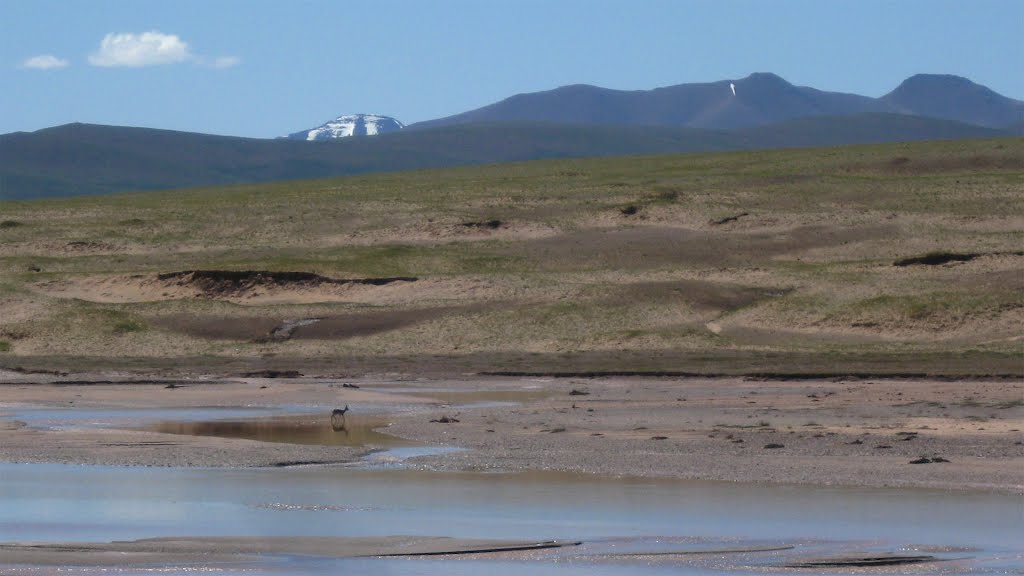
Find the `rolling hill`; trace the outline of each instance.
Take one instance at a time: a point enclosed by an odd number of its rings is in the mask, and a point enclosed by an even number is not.
[[[222,373],[272,368],[337,374],[435,370],[448,375],[479,371],[653,371],[850,374],[1020,374],[1020,320],[1024,317],[1024,260],[1019,223],[1024,214],[1020,183],[1024,167],[1024,139],[1006,138],[761,151],[555,160],[315,180],[0,204],[0,350],[0,366],[55,370],[141,366]]]
[[[907,79],[894,90],[879,100],[891,107],[893,112],[954,120],[975,125],[1004,129],[1024,123],[1024,102],[1005,97],[988,88],[961,77],[950,75],[919,74]]]

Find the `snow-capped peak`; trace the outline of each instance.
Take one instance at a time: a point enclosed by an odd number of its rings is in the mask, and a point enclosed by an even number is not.
[[[288,138],[306,140],[310,141],[327,140],[356,136],[370,136],[400,130],[406,126],[392,117],[372,114],[353,114],[340,116],[316,128],[291,134]]]

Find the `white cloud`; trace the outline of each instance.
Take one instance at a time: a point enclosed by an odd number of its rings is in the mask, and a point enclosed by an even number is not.
[[[177,36],[156,31],[151,31],[140,34],[125,33],[117,34],[107,34],[103,39],[98,50],[88,57],[91,65],[103,67],[142,67],[185,62],[193,58],[188,45]]]
[[[31,57],[22,62],[21,67],[28,69],[47,70],[64,68],[70,65],[68,61],[49,54],[44,54]]]

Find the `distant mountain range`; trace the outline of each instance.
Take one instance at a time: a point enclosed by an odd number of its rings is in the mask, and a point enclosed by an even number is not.
[[[347,138],[326,143],[285,139],[250,139],[140,128],[71,124],[29,133],[0,134],[0,200],[166,189],[315,178],[366,173],[556,158],[692,152],[920,140],[999,137],[1007,132],[943,120],[891,114],[868,114],[855,116],[805,118],[775,125],[734,131],[713,131],[689,128],[581,125],[524,122],[468,124],[399,132],[366,138]]]
[[[959,76],[920,74],[907,79],[886,96],[875,98],[795,86],[774,74],[756,73],[742,79],[679,85],[650,90],[632,91],[614,90],[587,85],[571,85],[548,91],[516,95],[485,107],[444,118],[413,124],[410,128],[419,129],[478,122],[536,121],[581,124],[620,125],[650,125],[732,130],[766,125],[801,118],[820,116],[840,116],[868,113],[894,113],[950,120],[1001,130],[1024,121],[1024,102],[1005,97]]]
[[[819,116],[841,116],[868,113],[893,113],[951,120],[991,128],[1011,130],[1024,123],[1024,102],[1005,97],[965,78],[951,75],[919,74],[907,79],[889,94],[879,98],[795,86],[772,73],[756,73],[742,79],[677,85],[650,90],[628,91],[614,90],[587,85],[571,85],[548,91],[516,95],[485,107],[448,117],[414,124],[413,130],[460,124],[499,122],[548,122],[566,124],[664,126],[730,130],[762,126],[800,118]],[[307,140],[325,140],[398,131],[406,126],[392,117],[358,114],[338,117],[317,128],[290,134],[289,138]]]
[[[71,124],[32,132],[0,135],[0,200],[163,189],[326,177],[352,174],[553,158],[708,151],[1007,136],[1024,132],[1024,104],[959,77],[915,75],[881,99],[796,87],[771,74],[755,74],[741,80],[676,86],[648,91],[625,92],[586,86],[571,86],[546,92],[520,95],[474,111],[405,128],[394,118],[370,115],[342,116],[314,129],[277,139],[249,139],[140,128]],[[336,137],[346,133],[373,137]]]

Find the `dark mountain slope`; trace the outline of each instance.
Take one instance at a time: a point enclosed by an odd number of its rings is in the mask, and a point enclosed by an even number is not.
[[[561,157],[596,156],[723,149],[732,147],[729,137],[697,130],[662,128],[562,126],[535,124],[509,125],[467,125],[413,133],[397,132],[376,137],[319,142],[249,139],[139,128],[73,124],[27,133],[0,135],[0,199],[77,195],[312,178],[362,173]]]
[[[987,88],[957,76],[922,74],[909,78],[890,94],[878,99],[852,94],[829,92],[793,85],[773,73],[756,73],[742,79],[705,83],[684,84],[643,91],[619,91],[585,85],[568,86],[549,91],[521,94],[481,108],[445,118],[414,124],[410,128],[419,129],[466,123],[502,121],[543,121],[573,124],[680,126],[731,130],[767,125],[804,117],[849,115],[878,112],[924,116],[1001,129],[1024,122],[1024,102],[1005,97]]]
[[[644,91],[618,91],[586,85],[568,86],[549,91],[518,95],[482,108],[446,118],[416,124],[410,127],[418,129],[465,123],[499,121],[546,121],[570,124],[643,125],[684,126],[717,129],[733,129],[761,125],[809,115],[836,115],[888,110],[887,106],[872,99],[857,95],[827,92],[792,85],[774,74],[757,73],[740,80],[678,85]]]
[[[880,99],[892,107],[895,112],[929,117],[950,119],[970,124],[995,128],[1006,128],[1012,125],[1024,123],[1024,102],[1005,97],[984,86],[975,83],[965,78],[951,75],[919,74],[907,79],[894,90]]]
[[[28,197],[103,193],[118,190],[138,190],[247,182],[332,175],[332,162],[302,143],[228,137],[151,129],[79,124],[71,124],[29,133],[17,133],[0,136],[0,172],[5,182],[1,197]]]
[[[950,140],[966,138],[991,138],[1007,136],[1008,132],[946,120],[887,113],[867,113],[858,115],[800,118],[781,123],[747,129],[739,132],[744,138],[739,144],[749,148],[812,147],[924,140]]]

